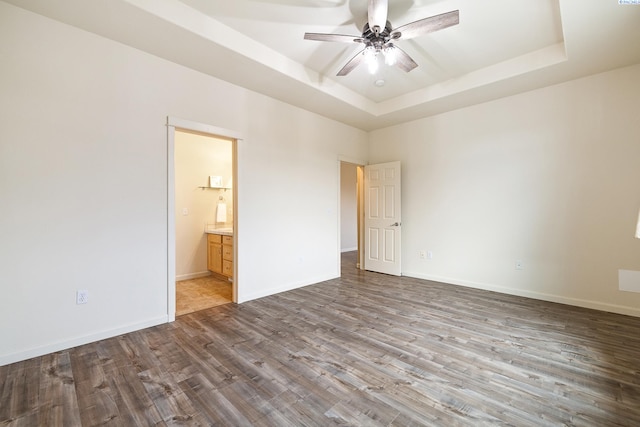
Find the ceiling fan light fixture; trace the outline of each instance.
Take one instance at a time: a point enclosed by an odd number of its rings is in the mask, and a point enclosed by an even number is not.
[[[396,64],[397,60],[397,51],[394,45],[390,43],[383,49],[384,59],[385,57],[385,63],[389,66],[393,66]]]
[[[385,62],[389,66],[397,65],[402,71],[409,72],[419,65],[402,49],[393,45],[392,41],[413,39],[413,38],[459,24],[459,9],[411,22],[394,29],[388,19],[388,12],[389,0],[367,0],[368,4],[367,22],[365,23],[360,37],[340,34],[305,33],[304,38],[308,40],[314,40],[328,42],[362,43],[366,47],[354,56],[338,71],[337,76],[346,76],[357,66],[363,62],[367,65],[371,74],[375,74],[378,70],[381,59],[378,54],[382,52]]]
[[[368,62],[368,67],[369,73],[373,75],[376,74],[379,68],[379,66],[377,60],[373,60],[373,61]]]
[[[371,74],[375,74],[378,70],[379,67],[378,62],[378,49],[371,45],[366,47],[363,53],[368,69]]]

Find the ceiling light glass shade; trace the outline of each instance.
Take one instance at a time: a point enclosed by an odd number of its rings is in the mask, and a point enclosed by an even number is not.
[[[368,64],[369,73],[372,74],[376,74],[376,71],[377,73],[379,67],[377,61],[373,61]]]
[[[385,59],[385,63],[390,66],[392,66],[396,64],[397,60],[397,51],[394,45],[390,44],[384,48],[383,52]]]
[[[375,74],[378,69],[378,60],[377,56],[379,51],[373,46],[367,46],[364,51],[365,61],[371,74]]]

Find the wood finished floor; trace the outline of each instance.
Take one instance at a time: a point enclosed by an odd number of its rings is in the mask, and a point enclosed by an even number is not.
[[[209,276],[176,282],[176,316],[179,316],[201,310],[214,307],[232,302],[232,284],[227,280],[220,279],[214,276]]]
[[[239,305],[229,304],[180,317],[174,322],[0,368],[0,426],[93,426],[210,425],[233,426],[477,426],[490,425],[537,426],[640,426],[640,319],[414,279],[392,277],[354,270],[354,254],[346,254],[341,278]]]

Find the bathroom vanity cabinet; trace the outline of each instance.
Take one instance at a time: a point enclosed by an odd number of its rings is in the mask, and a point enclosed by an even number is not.
[[[233,275],[233,237],[228,235],[224,235],[212,233],[207,233],[207,266],[208,270],[214,273],[222,275],[230,279]]]

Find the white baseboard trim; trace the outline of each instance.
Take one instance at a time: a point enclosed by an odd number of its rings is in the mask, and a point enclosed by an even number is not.
[[[348,252],[357,251],[357,246],[355,247],[349,248],[345,248],[341,249],[341,253]]]
[[[204,277],[210,276],[212,274],[208,271],[204,271],[202,272],[191,273],[180,275],[176,275],[176,279],[175,277],[176,282],[181,281],[194,279]]]
[[[640,317],[640,308],[624,306],[589,300],[568,297],[552,294],[543,293],[481,283],[440,276],[428,275],[415,272],[407,271],[402,273],[405,276],[459,286],[491,291],[506,294],[530,298],[545,301],[570,305],[585,308],[637,317]]]
[[[18,362],[48,354],[68,349],[82,345],[113,337],[165,323],[169,321],[168,316],[165,315],[139,322],[133,323],[115,328],[102,331],[45,345],[14,353],[0,355],[0,366]]]

